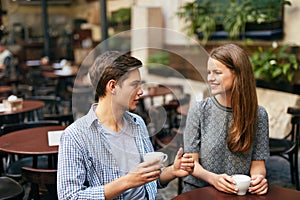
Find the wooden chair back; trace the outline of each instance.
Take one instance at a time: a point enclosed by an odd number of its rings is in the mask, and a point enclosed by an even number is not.
[[[22,178],[26,181],[30,182],[32,185],[32,190],[30,194],[29,193],[29,197],[35,199],[39,199],[40,197],[40,186],[45,185],[47,189],[48,190],[46,194],[49,198],[54,200],[58,199],[57,194],[56,183],[57,185],[57,170],[55,169],[39,169],[28,167],[22,167]]]

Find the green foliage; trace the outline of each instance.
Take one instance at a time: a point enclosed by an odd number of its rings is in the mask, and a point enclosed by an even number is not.
[[[170,54],[168,52],[162,51],[158,51],[158,52],[150,54],[147,61],[148,65],[147,64],[148,68],[159,68],[169,65],[170,61],[171,57],[170,59]]]
[[[110,18],[109,19],[110,24],[113,25],[118,25],[120,26],[125,25],[129,23],[130,23],[131,19],[131,8],[121,8],[117,10],[112,12],[112,14]]]
[[[169,63],[170,65],[171,58],[170,54],[168,52],[164,51],[157,51],[157,52],[150,54],[147,61],[147,68],[150,70],[162,70],[168,68]]]
[[[215,17],[211,15],[213,12],[210,8],[210,2],[206,1],[202,1],[199,3],[196,1],[192,2],[187,2],[184,6],[180,7],[178,12],[176,13],[179,17],[184,19],[188,24],[185,28],[188,32],[189,35],[192,35],[198,32],[202,32],[203,36],[203,43],[207,42],[212,32],[214,32],[216,28],[216,21]]]
[[[259,7],[260,5],[253,1],[249,0],[238,0],[216,1],[212,1],[206,0],[200,1],[196,0],[194,1],[185,3],[179,10],[176,14],[178,17],[183,19],[188,24],[185,28],[188,34],[190,35],[201,32],[203,35],[203,43],[205,44],[209,39],[211,35],[216,29],[216,25],[222,25],[227,33],[228,31],[230,39],[237,39],[239,35],[244,33],[246,24],[250,22],[254,22],[259,24],[265,22],[272,22],[277,19],[278,13],[281,7],[285,5],[291,5],[290,1],[278,0],[281,2],[279,6],[276,5],[276,9],[266,3],[267,7],[266,9]],[[277,13],[274,11],[277,10]]]
[[[240,34],[244,35],[245,31],[246,23],[253,22],[260,23],[268,21],[272,20],[271,19],[271,17],[266,15],[254,5],[253,5],[251,1],[247,0],[242,1],[236,0],[231,0],[229,4],[229,7],[226,9],[223,24],[224,28],[229,34],[229,38],[234,39],[238,38]]]
[[[281,82],[292,83],[294,75],[298,68],[298,63],[295,55],[286,51],[290,47],[287,44],[277,48],[277,43],[268,49],[264,51],[262,47],[259,47],[257,51],[254,52],[250,58],[254,71],[254,75],[256,79],[261,79],[267,81]]]

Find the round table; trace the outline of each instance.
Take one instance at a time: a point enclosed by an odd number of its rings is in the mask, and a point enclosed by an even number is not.
[[[48,143],[48,131],[63,130],[67,127],[63,126],[46,126],[44,127],[30,128],[12,132],[8,134],[6,134],[0,137],[0,151],[2,151],[8,153],[16,154],[31,155],[45,155],[54,154],[58,153],[58,146],[49,146]]]
[[[221,192],[217,190],[213,187],[209,186],[210,187],[206,187],[200,188],[183,193],[172,199],[175,200],[196,200],[200,199],[211,200],[261,200],[298,200],[300,199],[300,191],[285,188],[276,186],[270,186],[269,189],[268,193],[265,195],[255,195],[247,193],[247,194],[243,196],[239,196],[234,194],[228,194]]]
[[[52,168],[52,163],[54,158],[54,168],[56,168],[57,162],[58,146],[48,146],[48,131],[64,130],[67,126],[43,126],[45,127],[30,128],[17,131],[11,132],[0,137],[0,151],[8,153],[23,155],[33,155],[33,162],[32,164],[33,168],[37,168],[38,164],[38,160],[37,156],[42,155],[48,155],[48,169]]]
[[[10,86],[0,86],[0,94],[5,93],[11,92],[12,91],[12,87]]]
[[[46,105],[45,104],[43,101],[35,100],[23,100],[23,107],[20,109],[9,111],[0,112],[0,116],[3,116],[17,114],[28,112],[29,112],[40,109],[41,108]]]
[[[77,75],[78,71],[78,67],[77,66],[73,66],[69,69],[71,70],[66,71],[62,70],[46,71],[43,72],[42,75],[47,78],[57,79],[60,78],[66,78],[75,77]]]
[[[48,79],[52,79],[54,82],[55,88],[55,92],[56,96],[58,96],[64,99],[69,99],[72,94],[68,90],[68,88],[73,86],[74,82],[75,77],[76,78],[78,70],[78,67],[73,65],[70,71],[58,70],[50,71],[46,71],[42,73],[43,76]]]

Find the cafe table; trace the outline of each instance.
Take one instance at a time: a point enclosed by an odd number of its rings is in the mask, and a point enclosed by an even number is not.
[[[240,196],[239,196],[235,194],[229,194],[216,190],[213,186],[210,186],[206,187],[200,188],[183,193],[173,198],[172,200],[196,200],[200,199],[207,200],[300,200],[300,191],[295,190],[281,187],[277,186],[270,186],[268,191],[267,194],[263,195],[259,195],[247,193],[246,195]]]
[[[23,103],[22,108],[17,109],[13,110],[8,110],[3,107],[5,106],[1,106],[0,111],[0,124],[8,123],[7,120],[9,120],[9,123],[18,122],[22,121],[23,118],[26,113],[28,118],[27,120],[35,120],[34,111],[36,111],[41,108],[45,106],[45,104],[43,101],[37,100],[23,100]]]
[[[65,69],[56,70],[50,71],[45,71],[41,74],[46,78],[56,79],[63,78],[68,78],[75,77],[77,74],[79,69],[78,66],[70,66]]]
[[[0,86],[0,94],[4,94],[8,93],[12,91],[12,87],[10,86]]]
[[[48,71],[44,71],[42,74],[45,78],[50,79],[54,80],[55,90],[56,95],[61,97],[66,98],[63,96],[67,94],[65,93],[68,93],[68,86],[73,86],[75,77],[77,76],[78,70],[78,66],[74,66],[67,68],[67,70],[60,70]]]
[[[33,167],[37,166],[36,156],[45,155],[51,155],[55,156],[58,152],[58,145],[49,145],[48,136],[48,131],[55,131],[64,130],[67,126],[63,126],[57,125],[59,126],[47,126],[32,128],[25,129],[17,131],[12,132],[4,135],[0,137],[0,151],[12,154],[25,155],[33,155],[34,157]]]
[[[29,112],[40,109],[41,108],[46,105],[45,104],[43,101],[35,100],[23,100],[23,104],[22,108],[13,110],[0,110],[0,116],[4,116],[17,114]]]

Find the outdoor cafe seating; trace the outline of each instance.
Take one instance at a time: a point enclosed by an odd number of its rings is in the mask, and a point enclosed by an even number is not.
[[[290,170],[291,182],[296,185],[296,189],[300,191],[299,178],[298,156],[299,149],[300,137],[300,109],[289,107],[286,112],[292,115],[291,122],[291,129],[288,135],[287,135],[283,138],[277,139],[279,138],[270,138],[270,155],[273,156],[279,156],[283,158],[288,161],[290,166]]]
[[[187,113],[191,99],[190,94],[186,93],[182,85],[178,84],[162,84],[152,85],[151,84],[144,88],[144,93],[141,98],[137,110],[135,112],[142,116],[151,135],[153,145],[156,151],[163,151],[169,155],[168,163],[174,160],[175,153],[179,147],[183,146],[183,135]],[[9,124],[29,124],[33,121],[55,121],[54,126],[66,126],[72,123],[76,117],[72,112],[72,100],[69,93],[61,97],[56,84],[70,84],[64,86],[69,87],[74,79],[74,73],[67,79],[72,82],[64,83],[59,81],[64,79],[58,77],[60,74],[53,74],[53,72],[45,69],[41,69],[40,75],[48,75],[47,83],[38,87],[29,88],[28,92],[23,92],[22,84],[11,90],[4,88],[6,90],[3,94],[5,99],[17,89],[18,96],[23,98],[24,102],[29,101],[35,101],[42,102],[39,107],[19,113],[4,112],[0,113],[0,120],[3,114],[1,122],[3,135],[8,133],[17,131],[13,130],[8,131]],[[1,152],[1,155],[5,162],[1,164],[2,168],[2,174],[8,176],[12,177],[18,180],[22,179],[25,173],[28,175],[27,169],[33,165],[34,156],[25,156],[19,155],[14,163],[12,162],[16,156],[9,153]],[[53,163],[57,162],[55,156],[38,155],[36,160],[39,165],[31,169],[30,173],[38,171],[47,177],[50,174],[46,172],[56,173]],[[299,147],[294,147],[293,151],[280,152],[280,155],[287,153],[288,156],[293,157],[293,159],[288,159],[292,165],[291,172],[292,182],[296,184],[296,188],[299,188],[299,185],[296,162],[297,158],[296,151]],[[32,176],[25,179],[33,183],[33,195],[37,195],[37,185],[44,184],[43,180],[33,180]],[[296,125],[292,133],[298,133],[299,131],[298,115],[289,111],[293,116],[291,123]],[[176,194],[181,194],[183,185],[182,179],[178,179],[176,187]],[[82,96],[86,96],[91,93],[89,89],[86,94],[84,90],[77,91],[75,86],[75,95]],[[53,150],[53,154],[57,154],[57,150]],[[72,85],[71,90],[67,89],[68,92],[72,92]],[[48,162],[52,163],[51,168]],[[15,176],[11,175],[16,171]],[[11,114],[14,117],[10,118]],[[6,162],[9,157],[9,162]]]

